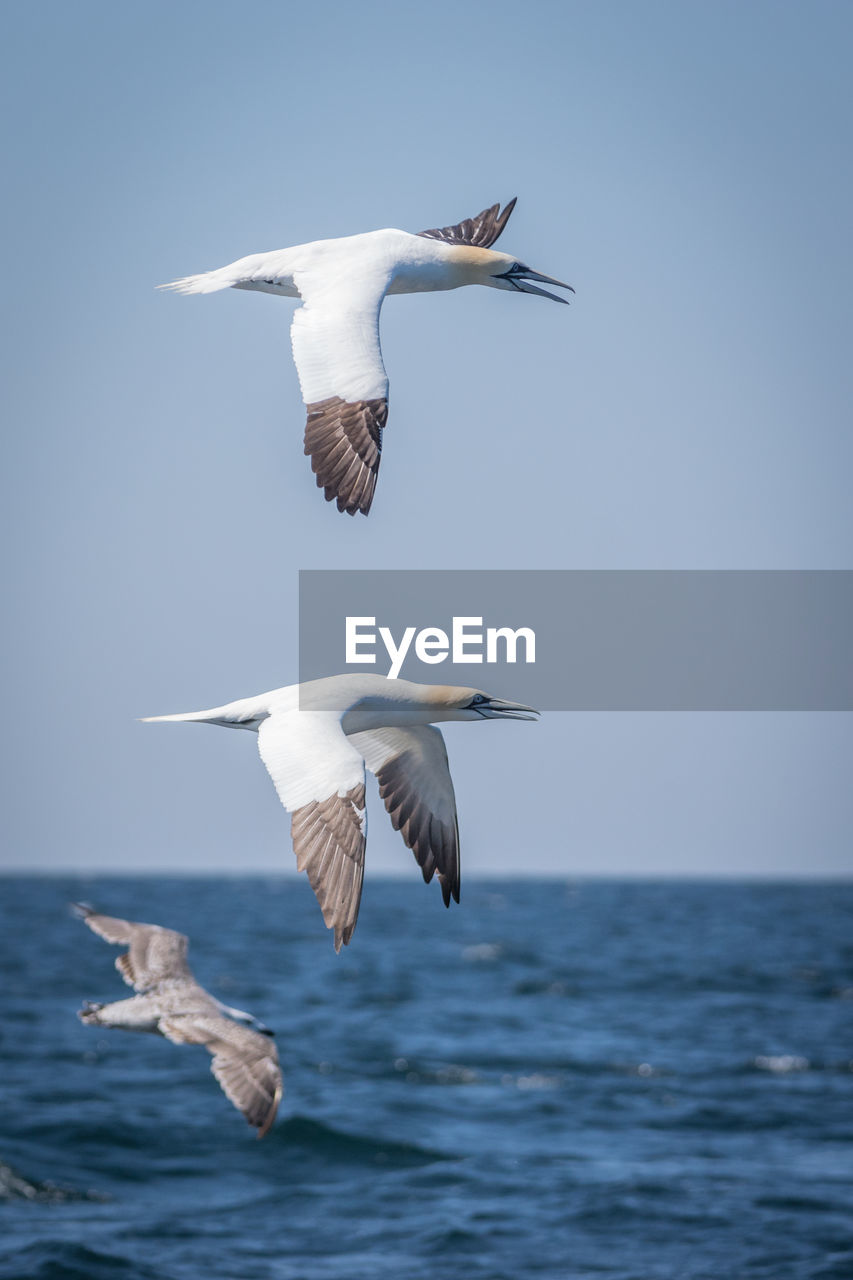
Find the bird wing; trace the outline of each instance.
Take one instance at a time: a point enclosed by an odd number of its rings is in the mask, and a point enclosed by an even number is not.
[[[379,313],[391,279],[387,268],[355,273],[344,264],[337,270],[311,268],[294,275],[304,304],[296,310],[291,329],[292,349],[307,413],[303,452],[310,457],[318,486],[324,489],[327,501],[336,500],[338,510],[350,514],[370,512],[379,467],[383,432],[388,412],[388,381],[382,358],[379,335]]]
[[[258,1131],[259,1138],[266,1134],[273,1123],[283,1091],[282,1075],[275,1043],[270,1037],[221,1017],[191,1014],[161,1018],[160,1029],[164,1036],[175,1043],[203,1044],[213,1056],[211,1070],[230,1101]]]
[[[437,871],[445,905],[449,905],[451,896],[459,902],[460,878],[459,843],[455,796],[442,733],[434,726],[422,725],[403,728],[385,728],[353,734],[349,740],[363,756],[367,766],[377,777],[380,793],[395,829],[400,831],[406,844],[413,852],[427,883]]]
[[[485,209],[475,216],[455,225],[427,230],[416,233],[421,236],[459,245],[470,245],[482,248],[489,248],[497,241],[504,229],[516,203],[515,196],[500,213],[500,203]]]
[[[129,951],[116,959],[116,967],[126,982],[138,992],[144,993],[163,980],[172,979],[194,979],[187,962],[188,940],[185,935],[156,925],[128,921],[100,914],[83,905],[77,905],[76,910],[92,931],[112,944],[129,944]]]
[[[363,758],[343,734],[338,713],[294,710],[270,716],[259,726],[259,752],[285,808],[292,814],[291,834],[299,872],[305,870],[318,901],[327,927],[335,930],[335,951],[349,942],[357,921],[362,888],[366,839],[365,782]]]

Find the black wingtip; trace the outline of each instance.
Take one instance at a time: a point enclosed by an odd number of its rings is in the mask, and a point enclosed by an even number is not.
[[[459,224],[417,232],[420,236],[439,240],[448,244],[467,245],[484,249],[490,249],[501,235],[517,201],[517,197],[513,197],[501,212],[499,202],[482,210],[473,217],[464,219]]]
[[[452,900],[458,904],[460,900],[460,885],[458,881],[453,883],[446,877],[439,876],[442,894],[445,907],[449,908]]]
[[[494,244],[503,232],[517,202],[517,197],[513,196],[497,219],[496,224],[496,230],[492,244]]]

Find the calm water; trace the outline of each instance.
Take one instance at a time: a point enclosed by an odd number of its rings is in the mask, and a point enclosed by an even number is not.
[[[302,880],[0,879],[0,1053],[0,1277],[89,1280],[518,1280],[528,1277],[617,1277],[623,1280],[853,1278],[853,886],[765,886],[599,883],[466,883],[462,908],[444,912],[435,886],[369,880],[353,945],[338,958]],[[83,998],[114,999],[128,993],[111,964],[117,953],[65,911],[75,897],[106,911],[188,931],[195,974],[226,1001],[252,1011],[276,1029],[287,1089],[277,1125],[261,1143],[218,1090],[203,1050],[81,1025],[74,1014]]]

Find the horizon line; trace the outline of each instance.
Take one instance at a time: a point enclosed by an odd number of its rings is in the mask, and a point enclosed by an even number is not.
[[[853,869],[846,871],[757,871],[743,872],[689,871],[624,871],[612,872],[528,870],[523,873],[492,871],[485,872],[471,871],[466,873],[466,882],[501,882],[554,881],[562,883],[585,881],[600,882],[623,881],[631,882],[730,883],[787,883],[806,884],[853,883]],[[302,882],[305,878],[296,870],[255,868],[238,870],[201,868],[88,868],[76,869],[57,867],[26,868],[22,867],[0,867],[0,878],[67,879],[129,879],[134,878],[187,879],[276,879]],[[378,871],[370,876],[371,881],[401,882],[411,878],[405,871],[394,872]]]

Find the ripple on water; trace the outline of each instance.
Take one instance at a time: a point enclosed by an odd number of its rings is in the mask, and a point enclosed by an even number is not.
[[[0,1259],[0,1280],[166,1280],[164,1273],[125,1256],[95,1250],[83,1245],[56,1240],[45,1240]]]
[[[305,1158],[330,1160],[335,1163],[376,1165],[401,1168],[415,1167],[445,1160],[453,1160],[453,1156],[417,1145],[379,1139],[361,1134],[344,1132],[306,1117],[293,1116],[278,1125],[272,1135],[277,1143],[286,1143],[291,1153],[296,1149],[303,1151]]]

